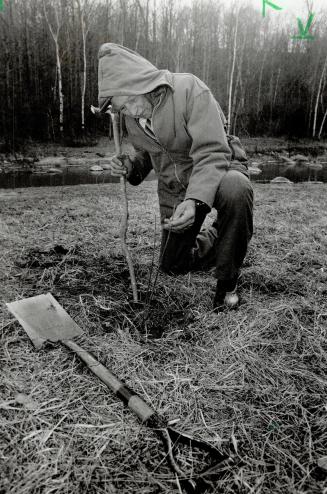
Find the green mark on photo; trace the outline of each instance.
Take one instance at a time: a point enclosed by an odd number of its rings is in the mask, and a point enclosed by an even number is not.
[[[273,3],[268,0],[262,0],[262,14],[264,18],[266,14],[266,5],[267,5],[276,10],[282,10],[282,7],[280,7]]]
[[[268,427],[268,431],[270,432],[276,430],[278,430],[280,428],[280,424],[276,421],[272,420],[269,424]]]
[[[0,11],[4,10],[3,9],[3,0],[0,0]]]
[[[310,13],[306,26],[304,27],[302,22],[300,18],[297,18],[298,23],[299,33],[298,35],[292,37],[292,39],[306,39],[311,40],[315,38],[309,33],[309,31],[314,17],[314,13]]]

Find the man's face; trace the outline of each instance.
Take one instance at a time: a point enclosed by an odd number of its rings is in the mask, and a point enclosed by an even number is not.
[[[135,96],[115,96],[111,98],[112,112],[121,112],[126,115],[130,116],[134,118],[151,118],[153,109],[151,104],[148,100],[144,95],[139,95]]]

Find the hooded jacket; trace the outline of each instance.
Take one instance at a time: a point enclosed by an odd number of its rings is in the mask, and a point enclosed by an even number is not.
[[[223,176],[231,165],[231,153],[224,128],[225,117],[218,103],[207,86],[193,74],[172,73],[167,70],[160,70],[137,53],[122,46],[107,42],[99,49],[99,68],[98,73],[99,95],[99,105],[112,96],[158,94],[152,117],[152,126],[156,140],[147,135],[136,119],[125,115],[125,123],[129,140],[137,151],[134,161],[135,166],[129,180],[132,184],[136,185],[141,182],[153,167],[158,177],[158,193],[162,217],[170,216],[172,208],[185,199],[193,199],[207,204],[209,208],[213,206],[217,190]]]

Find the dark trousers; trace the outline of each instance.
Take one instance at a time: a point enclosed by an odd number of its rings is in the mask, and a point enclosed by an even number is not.
[[[217,220],[209,228],[200,229],[207,213],[201,207],[197,208],[195,220],[192,227],[181,233],[174,233],[163,229],[161,249],[161,259],[160,266],[163,271],[173,274],[184,273],[194,269],[204,269],[211,266],[216,266],[216,277],[221,280],[228,280],[237,277],[247,251],[247,247],[253,232],[253,190],[249,179],[239,171],[229,169],[224,176],[218,188],[213,206],[218,212]]]

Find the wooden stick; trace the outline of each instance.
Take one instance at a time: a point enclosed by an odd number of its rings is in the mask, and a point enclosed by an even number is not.
[[[123,214],[121,222],[120,233],[120,238],[123,252],[124,252],[128,265],[129,269],[134,302],[138,302],[138,296],[137,287],[133,263],[131,257],[129,250],[127,246],[126,239],[128,224],[129,213],[128,208],[128,201],[126,187],[126,180],[125,176],[121,176],[120,179],[121,188],[123,199]],[[117,157],[121,156],[120,132],[118,120],[119,116],[116,114],[110,113],[112,121],[115,147]]]

